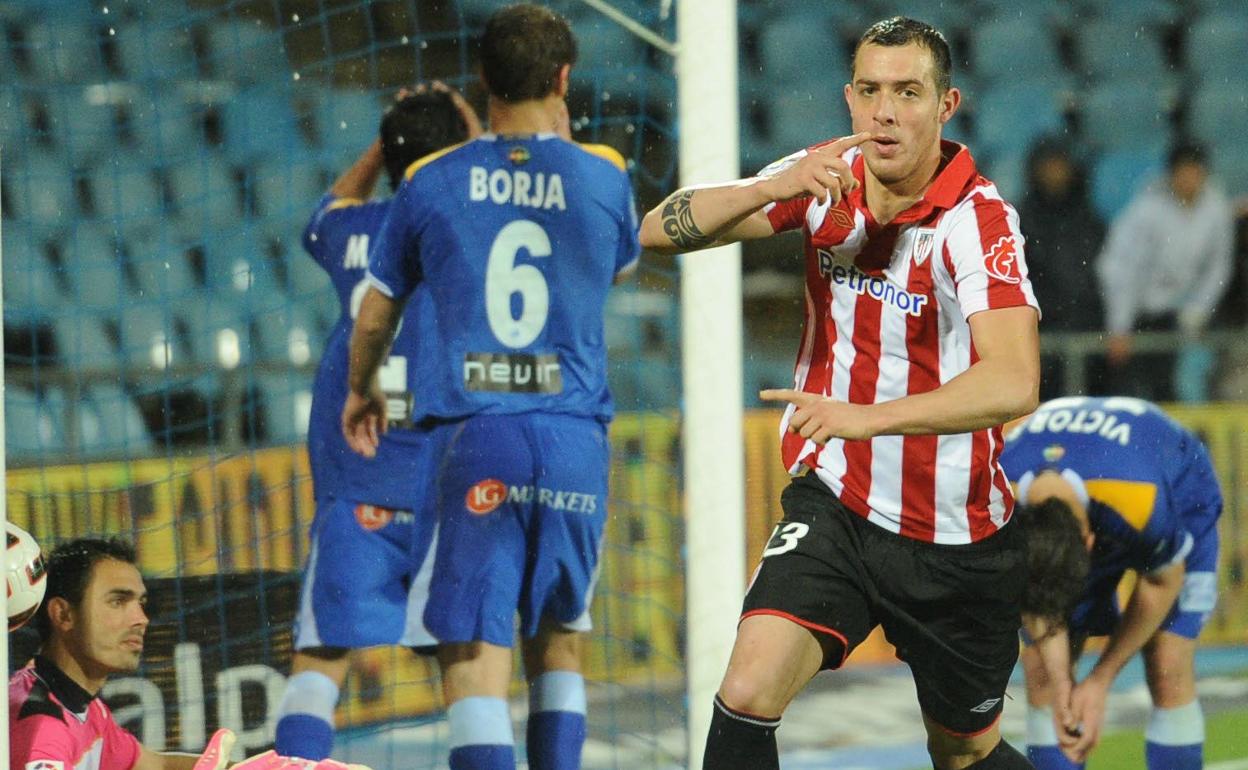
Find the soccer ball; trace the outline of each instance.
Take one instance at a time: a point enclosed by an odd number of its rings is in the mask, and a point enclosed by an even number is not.
[[[46,590],[46,569],[40,547],[31,535],[11,522],[6,522],[7,547],[6,554],[7,607],[9,632],[19,628],[33,617],[43,600]]]

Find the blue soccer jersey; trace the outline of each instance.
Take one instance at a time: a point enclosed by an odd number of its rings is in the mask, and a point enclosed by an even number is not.
[[[1095,537],[1089,579],[1071,626],[1095,633],[1108,633],[1112,623],[1114,592],[1125,570],[1148,573],[1184,560],[1189,575],[1172,622],[1183,609],[1202,618],[1212,609],[1216,593],[1217,523],[1223,504],[1212,465],[1201,441],[1150,402],[1124,397],[1095,398],[1075,397],[1048,401],[1010,435],[1000,461],[1010,480],[1026,486],[1030,475],[1047,469],[1073,471],[1086,489],[1089,524]],[[1179,631],[1199,630],[1188,625]]]
[[[419,285],[427,287],[429,300],[417,316],[422,335],[413,372],[422,389],[416,400],[416,416],[455,419],[476,414],[558,413],[609,421],[613,410],[608,389],[602,310],[613,279],[636,261],[639,253],[636,212],[622,158],[611,148],[573,144],[548,134],[512,138],[489,135],[420,160],[409,168],[370,258],[369,277],[388,297],[405,298]]]
[[[388,432],[384,434],[376,458],[368,460],[351,451],[342,435],[340,420],[347,393],[348,355],[353,322],[367,286],[365,278],[370,247],[390,208],[390,200],[366,202],[327,195],[323,198],[304,233],[303,246],[331,278],[342,312],[330,335],[315,378],[308,437],[308,448],[316,500],[343,499],[401,510],[417,508],[415,468],[422,459],[424,434],[412,429],[412,380],[408,362],[415,352],[418,323],[416,319],[423,304],[418,293],[408,305],[389,357],[380,370],[379,381],[387,397]]]

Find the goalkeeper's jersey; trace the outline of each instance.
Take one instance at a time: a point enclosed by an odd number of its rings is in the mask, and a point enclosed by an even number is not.
[[[1033,475],[1047,469],[1073,471],[1086,489],[1090,527],[1096,535],[1090,583],[1114,583],[1126,568],[1149,573],[1184,559],[1197,539],[1214,527],[1221,510],[1221,498],[1206,450],[1198,438],[1149,402],[1125,397],[1095,398],[1075,397],[1048,401],[1010,435],[1000,461],[1009,478],[1023,489]]]
[[[308,436],[308,449],[316,500],[341,499],[394,509],[409,510],[414,507],[412,486],[417,457],[423,446],[423,433],[413,429],[411,414],[413,394],[408,358],[414,354],[421,294],[417,291],[407,306],[390,355],[380,370],[379,379],[387,398],[388,431],[382,437],[376,458],[366,459],[353,452],[346,443],[340,427],[341,412],[347,395],[348,355],[353,323],[368,284],[365,279],[369,250],[390,206],[389,200],[368,202],[327,195],[322,199],[303,236],[304,248],[331,277],[341,314],[330,335],[315,378]]]
[[[608,291],[617,274],[631,267],[638,257],[637,220],[623,159],[611,148],[574,144],[548,134],[507,137],[490,134],[420,160],[409,167],[370,258],[369,280],[389,297],[404,298],[422,285],[430,297],[419,313],[420,340],[413,375],[422,387],[416,398],[416,416],[455,419],[477,414],[557,413],[609,420],[613,410],[608,389],[603,313]]]
[[[9,732],[10,748],[9,767],[13,770],[131,770],[140,756],[140,744],[136,738],[117,724],[105,703],[83,689],[49,660],[39,656],[29,665],[14,673],[9,683]]]

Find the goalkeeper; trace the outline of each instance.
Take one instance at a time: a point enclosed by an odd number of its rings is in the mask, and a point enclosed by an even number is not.
[[[386,400],[387,433],[374,462],[351,453],[337,423],[346,396],[347,346],[364,289],[369,247],[390,208],[390,198],[367,201],[384,169],[392,190],[402,179],[404,170],[419,157],[480,133],[478,117],[458,93],[437,82],[430,88],[418,86],[415,93],[400,92],[397,103],[381,118],[379,136],[338,179],[319,203],[304,234],[304,248],[330,276],[342,313],[329,339],[315,379],[308,440],[316,509],[295,637],[292,673],[279,709],[275,733],[276,751],[319,759],[330,755],[334,738],[334,711],[355,649],[396,644],[412,648],[431,647],[435,643],[421,622],[431,567],[427,558],[434,535],[434,516],[422,512],[422,482],[432,471],[422,470],[431,460],[424,431],[412,429],[412,359],[422,326],[415,318],[406,321],[394,340],[379,376]]]
[[[59,545],[48,558],[47,594],[34,622],[42,643],[34,660],[11,677],[9,691],[9,768],[32,770],[222,770],[235,740],[230,730],[219,730],[202,756],[152,751],[119,725],[98,694],[111,673],[132,673],[138,668],[149,620],[145,610],[147,594],[132,545],[122,540],[81,538]],[[318,764],[267,752],[233,766],[242,770],[347,770],[347,766],[334,762]]]

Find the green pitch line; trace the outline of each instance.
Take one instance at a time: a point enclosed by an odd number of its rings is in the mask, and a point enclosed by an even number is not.
[[[1248,732],[1248,709],[1227,711],[1207,717],[1206,729],[1205,770],[1248,770],[1248,743],[1244,737]],[[1144,767],[1144,737],[1141,729],[1113,733],[1104,737],[1087,764],[1088,770],[1137,770]]]

